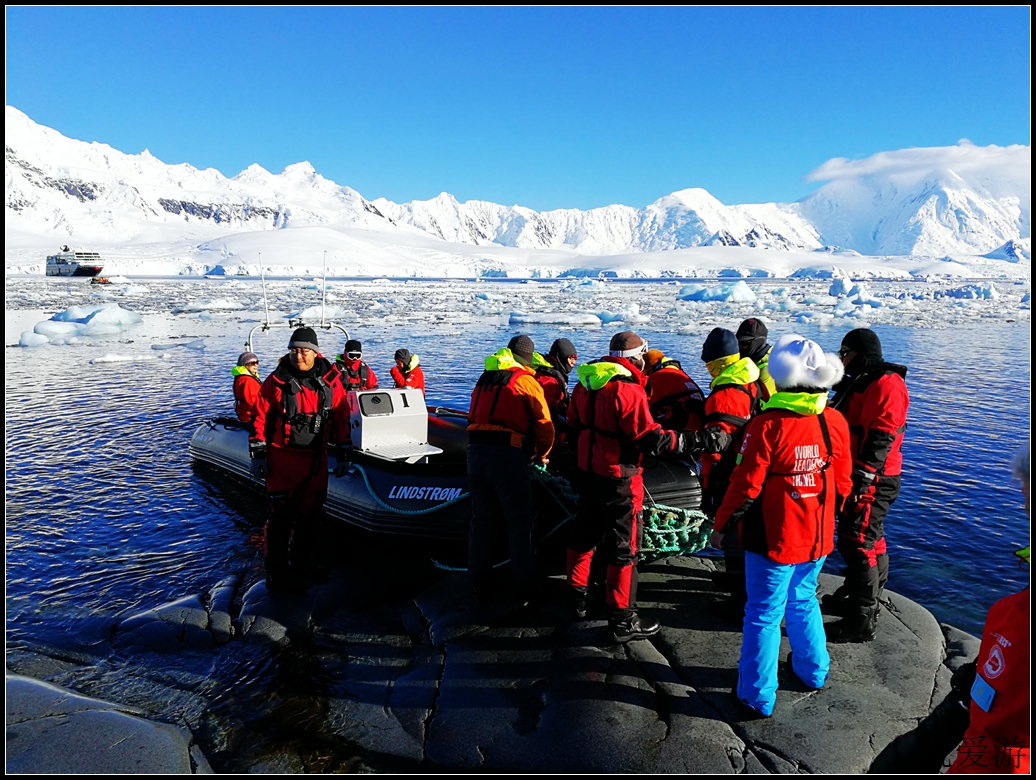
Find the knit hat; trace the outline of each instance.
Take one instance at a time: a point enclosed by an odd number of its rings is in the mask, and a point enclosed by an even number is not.
[[[645,364],[648,371],[653,370],[665,357],[664,353],[660,350],[656,349],[649,349],[645,356]]]
[[[643,356],[648,350],[647,342],[633,331],[625,331],[616,334],[610,339],[609,349],[610,355],[614,357],[622,357],[626,358]]]
[[[360,341],[353,339],[348,339],[344,348],[344,353],[348,358],[351,354],[355,354],[358,358],[362,353],[362,345]]]
[[[855,352],[862,356],[865,363],[879,362],[883,361],[882,347],[878,335],[868,328],[858,328],[851,331],[844,336],[841,345],[842,349]]]
[[[765,348],[768,330],[765,324],[759,318],[750,318],[743,321],[736,332],[741,357],[752,357],[759,354]]]
[[[254,352],[247,351],[240,354],[237,361],[237,366],[241,367],[245,366],[250,362],[254,361],[258,362],[258,357]]]
[[[548,354],[560,360],[558,361],[564,361],[569,357],[577,357],[577,351],[571,341],[565,338],[559,338],[553,342]]]
[[[709,363],[720,358],[732,356],[740,356],[740,352],[737,337],[732,331],[717,327],[710,332],[703,345],[701,359],[704,363]]]
[[[817,343],[796,334],[789,334],[781,337],[771,351],[768,366],[768,370],[778,389],[799,388],[829,388],[841,380],[844,374],[844,367],[835,355],[825,354]]]
[[[528,336],[523,334],[514,337],[510,340],[507,346],[518,361],[526,365],[532,362],[535,349],[533,340]]]
[[[401,348],[396,350],[394,354],[394,360],[401,360],[405,366],[408,364],[411,358],[411,353],[406,348]]]
[[[313,328],[306,327],[302,327],[295,330],[292,335],[288,345],[289,349],[294,348],[305,348],[315,351],[319,351],[317,335]]]

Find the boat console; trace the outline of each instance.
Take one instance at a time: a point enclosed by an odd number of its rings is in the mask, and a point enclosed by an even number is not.
[[[441,454],[443,450],[428,443],[428,414],[423,393],[419,390],[410,388],[355,391],[347,392],[350,414],[350,430],[354,451],[379,459],[410,464],[421,462],[429,456]]]

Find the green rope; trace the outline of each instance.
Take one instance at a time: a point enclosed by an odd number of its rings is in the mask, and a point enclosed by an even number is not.
[[[712,523],[703,512],[656,504],[644,508],[643,523],[643,544],[640,555],[646,563],[677,555],[685,555],[700,551],[707,545],[712,529]]]
[[[404,510],[393,506],[384,501],[375,491],[370,481],[366,471],[360,464],[352,464],[360,473],[370,494],[380,506],[388,510],[397,514],[414,516],[428,514],[443,509],[468,497],[470,493],[463,493],[453,499],[426,509],[416,510]]]

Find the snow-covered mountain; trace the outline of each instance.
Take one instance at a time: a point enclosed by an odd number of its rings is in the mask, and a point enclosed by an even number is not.
[[[831,160],[808,177],[830,182],[795,204],[724,205],[700,187],[674,192],[641,209],[618,204],[589,210],[564,209],[544,212],[480,201],[459,202],[446,192],[432,200],[398,204],[380,198],[369,202],[356,191],[326,179],[304,161],[273,175],[256,164],[230,179],[215,170],[165,164],[147,152],[127,155],[104,144],[71,140],[8,106],[5,113],[5,248],[51,246],[69,242],[98,246],[163,244],[229,252],[227,241],[238,234],[307,228],[329,230],[348,239],[356,256],[363,240],[382,246],[417,246],[429,258],[429,242],[444,246],[507,247],[535,252],[557,250],[583,258],[586,268],[599,265],[586,255],[610,256],[665,252],[696,247],[754,247],[773,250],[858,252],[867,255],[980,255],[1029,240],[1031,233],[1031,158],[1029,146],[977,147],[963,142],[953,147],[893,151],[857,161]],[[1023,260],[1028,250],[1001,259]]]

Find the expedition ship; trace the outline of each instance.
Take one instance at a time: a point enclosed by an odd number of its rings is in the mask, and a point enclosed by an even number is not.
[[[94,252],[76,251],[70,250],[68,246],[64,246],[60,252],[46,258],[46,276],[76,276],[95,277],[102,271],[104,262],[100,255]]]

